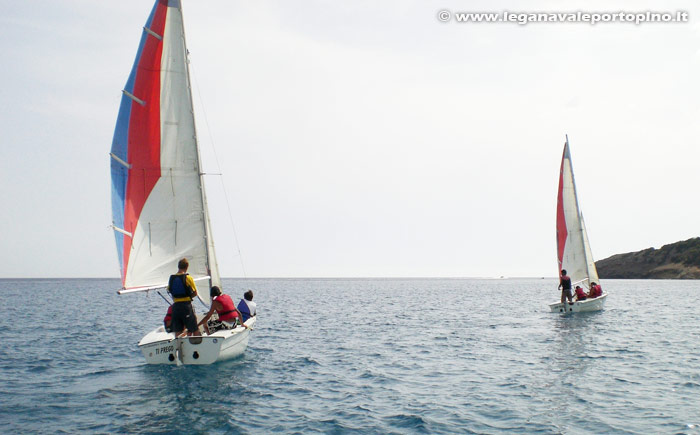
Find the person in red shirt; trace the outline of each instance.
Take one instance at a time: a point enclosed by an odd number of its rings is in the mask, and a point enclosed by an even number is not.
[[[590,291],[588,295],[589,298],[596,298],[602,296],[602,287],[598,284],[592,281]]]
[[[171,326],[172,318],[172,312],[173,308],[170,304],[169,307],[163,321],[166,332],[172,332]]]
[[[202,319],[197,326],[203,325],[208,336],[210,332],[208,325],[208,321],[215,312],[217,312],[219,322],[220,321],[229,328],[235,327],[237,322],[242,326],[246,328],[248,327],[241,321],[242,316],[229,296],[225,294],[223,294],[218,286],[213,286],[210,291],[210,295],[212,298],[212,302],[210,310]]]
[[[587,295],[583,289],[579,286],[577,285],[575,289],[576,300],[580,300],[579,301],[587,299]]]

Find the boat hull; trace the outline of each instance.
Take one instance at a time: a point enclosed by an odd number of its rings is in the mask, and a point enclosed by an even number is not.
[[[246,322],[247,328],[240,326],[231,330],[222,330],[199,337],[193,337],[175,338],[175,334],[166,332],[162,326],[150,332],[142,338],[138,345],[148,364],[195,365],[205,365],[238,357],[244,353],[248,344],[251,331],[257,319],[253,317]]]
[[[603,309],[607,298],[607,293],[605,293],[601,296],[594,299],[588,299],[581,301],[576,301],[572,303],[566,302],[562,304],[561,302],[555,303],[549,305],[552,312],[566,313],[599,311]]]

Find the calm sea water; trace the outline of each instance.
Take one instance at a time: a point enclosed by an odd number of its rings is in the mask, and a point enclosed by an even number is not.
[[[547,304],[559,298],[554,279],[479,280],[475,279],[251,279],[224,281],[224,290],[237,298],[249,287],[255,290],[259,319],[246,354],[237,360],[202,367],[146,366],[135,343],[162,319],[166,305],[157,294],[117,296],[118,280],[0,280],[4,311],[0,320],[4,341],[0,359],[0,432],[7,433],[396,433],[618,433],[661,434],[700,433],[700,306],[700,281],[604,281],[604,287],[610,294],[604,312],[563,316],[549,312]]]

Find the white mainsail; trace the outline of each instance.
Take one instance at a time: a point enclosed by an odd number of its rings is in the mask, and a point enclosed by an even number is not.
[[[200,299],[209,304],[209,285],[219,285],[220,281],[209,220],[196,133],[181,7],[179,0],[160,1],[156,2],[144,29],[133,69],[125,87],[112,147],[113,212],[115,232],[122,271],[122,285],[126,289],[162,286],[167,284],[169,276],[177,271],[177,261],[183,257],[189,260],[189,273],[198,281]]]
[[[581,283],[581,286],[590,287],[590,283],[599,281],[597,273],[581,212],[579,206],[568,141],[567,137],[561,162],[557,210],[557,246],[559,270],[565,269],[574,284]]]

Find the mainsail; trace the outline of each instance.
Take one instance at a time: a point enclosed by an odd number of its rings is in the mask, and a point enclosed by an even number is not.
[[[144,28],[134,64],[123,92],[111,150],[113,226],[121,269],[122,286],[126,289],[166,286],[169,276],[176,272],[179,258],[187,258],[190,264],[188,272],[197,280],[200,298],[209,303],[208,285],[220,285],[219,276],[210,226],[196,134],[181,6],[179,0],[157,0]]]
[[[590,246],[586,232],[585,225],[579,207],[568,141],[567,136],[561,163],[557,207],[557,249],[559,270],[565,269],[574,284],[579,283],[589,288],[591,282],[598,282],[598,276],[591,252]]]

